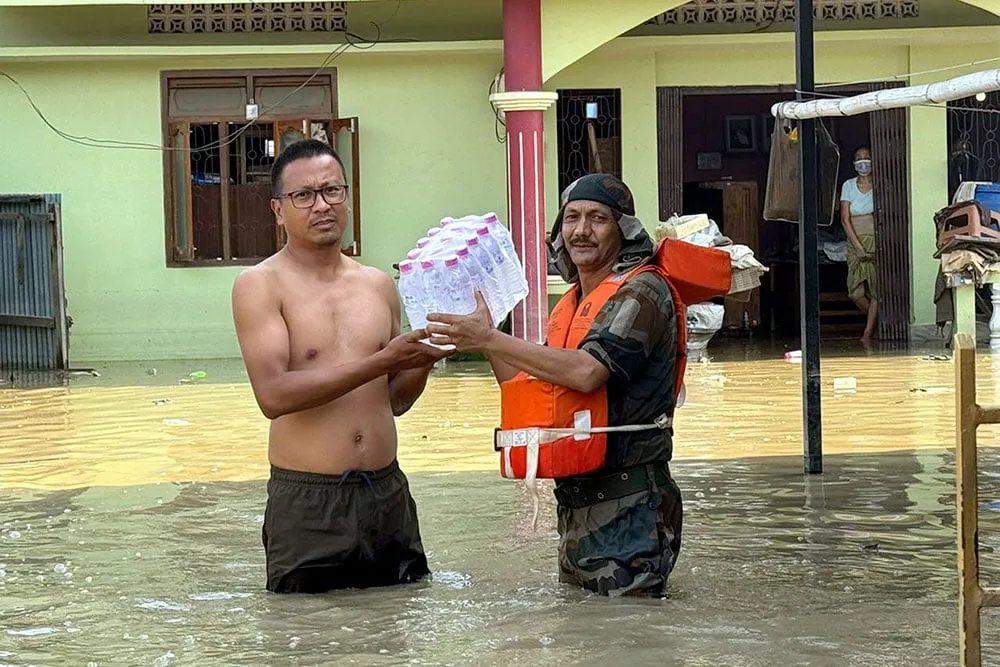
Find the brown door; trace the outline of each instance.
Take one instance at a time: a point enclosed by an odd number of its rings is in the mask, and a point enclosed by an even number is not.
[[[700,188],[722,191],[723,220],[719,221],[722,233],[736,244],[747,246],[756,253],[759,253],[758,228],[761,214],[759,203],[758,184],[753,181],[740,182],[736,181],[701,182]],[[743,302],[726,299],[723,328],[730,329],[756,328],[760,322],[760,290],[753,290],[749,302]]]
[[[659,184],[659,219],[665,221],[675,213],[683,213],[683,89],[679,87],[658,87],[657,92],[657,145]]]
[[[871,113],[870,119],[876,216],[876,280],[880,305],[878,337],[884,340],[905,341],[909,336],[911,306],[910,235],[907,142],[907,109],[892,109]],[[886,83],[874,83],[867,86],[871,90],[893,87],[902,84]],[[853,156],[842,154],[842,159],[851,160]]]

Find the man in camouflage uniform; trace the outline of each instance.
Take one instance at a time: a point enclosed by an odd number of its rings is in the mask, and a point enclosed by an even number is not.
[[[597,314],[587,335],[576,350],[551,348],[516,339],[492,328],[484,304],[470,316],[431,315],[427,330],[442,343],[455,344],[460,351],[486,352],[500,383],[522,370],[537,378],[587,393],[606,385],[610,425],[654,423],[662,414],[672,418],[676,403],[677,319],[669,287],[656,272],[643,272],[626,281]],[[560,580],[605,595],[661,595],[681,546],[682,498],[667,466],[672,454],[672,429],[668,429],[610,433],[604,469],[587,476],[556,480]],[[554,263],[565,281],[579,285],[584,295],[610,276],[622,274],[651,259],[655,246],[635,214],[631,192],[623,182],[608,174],[592,174],[580,178],[565,190],[549,243]]]

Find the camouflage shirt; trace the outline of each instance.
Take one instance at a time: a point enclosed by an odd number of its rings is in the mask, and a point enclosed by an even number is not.
[[[673,416],[676,400],[675,394],[677,329],[676,312],[669,287],[656,272],[644,272],[626,282],[602,308],[580,346],[608,368],[612,374],[606,384],[610,425],[652,424],[661,414]],[[605,472],[653,462],[669,461],[672,455],[672,429],[609,434]]]

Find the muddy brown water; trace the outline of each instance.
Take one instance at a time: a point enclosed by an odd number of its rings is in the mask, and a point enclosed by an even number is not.
[[[481,365],[453,364],[435,375],[415,409],[399,421],[401,464],[409,476],[434,577],[409,587],[284,598],[265,593],[260,531],[265,495],[266,422],[257,412],[241,369],[231,362],[160,363],[154,376],[146,365],[104,364],[100,377],[74,376],[64,387],[0,390],[0,665],[239,665],[300,664],[551,665],[957,665],[956,596],[952,364],[924,356],[839,357],[824,361],[825,474],[803,476],[800,436],[799,366],[774,359],[697,364],[688,372],[689,403],[678,412],[674,472],[685,498],[682,554],[663,600],[605,600],[557,583],[553,500],[545,487],[539,527],[529,530],[530,500],[521,485],[501,479],[489,439],[498,417],[498,392]],[[1000,459],[994,426],[981,429],[981,537],[985,578],[1000,573]],[[1000,616],[984,616],[984,664],[1000,664]],[[979,363],[981,402],[995,400],[1000,365],[984,354]],[[833,392],[834,377],[856,377],[855,393]],[[204,369],[206,378],[179,382]]]

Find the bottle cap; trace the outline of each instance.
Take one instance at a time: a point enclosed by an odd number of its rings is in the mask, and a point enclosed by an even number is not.
[[[409,272],[413,270],[413,262],[405,260],[399,263],[399,268],[400,272]]]
[[[421,268],[426,270],[431,269],[433,268],[434,264],[433,260],[424,260],[420,262],[420,264]]]
[[[445,259],[445,265],[450,268],[458,267],[458,258],[454,256]]]

